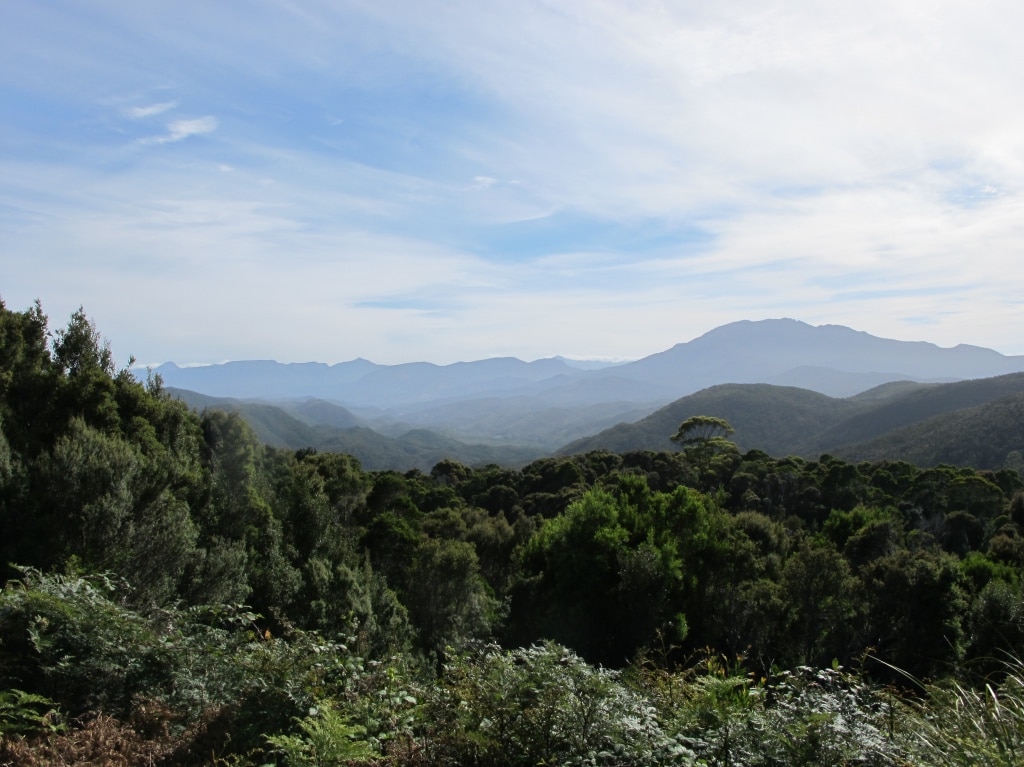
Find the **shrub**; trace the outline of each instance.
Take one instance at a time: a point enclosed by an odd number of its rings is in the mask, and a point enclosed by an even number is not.
[[[314,633],[293,630],[278,638],[258,627],[259,617],[242,607],[230,605],[159,610],[145,616],[124,605],[128,585],[108,575],[76,576],[48,575],[26,567],[21,581],[9,584],[0,595],[0,689],[23,690],[21,700],[8,693],[1,711],[7,711],[13,726],[26,727],[34,715],[45,716],[34,707],[49,699],[72,717],[86,719],[100,714],[127,723],[147,707],[161,712],[159,719],[180,734],[188,731],[201,740],[220,740],[216,748],[241,753],[264,748],[266,733],[290,732],[317,701],[344,691],[361,668],[362,661],[351,654],[344,643],[327,640]]]
[[[366,731],[364,727],[354,725],[329,701],[322,706],[312,709],[308,715],[296,721],[300,733],[269,736],[267,740],[277,754],[283,755],[285,767],[332,767],[343,763],[348,764],[370,760],[377,754],[366,740]]]
[[[48,698],[16,689],[0,690],[0,738],[44,732],[58,732],[64,729],[57,705]]]
[[[432,764],[469,766],[510,765],[692,765],[692,754],[661,731],[653,708],[624,684],[617,672],[590,666],[570,650],[550,643],[506,652],[495,646],[482,646],[451,658],[426,704],[428,761]]]
[[[151,622],[116,601],[116,594],[127,586],[106,574],[84,577],[45,575],[33,569],[24,569],[22,581],[8,584],[0,596],[0,679],[4,686],[15,687],[54,699],[73,716],[100,709],[112,714],[126,714],[134,696],[145,696],[169,681],[168,659],[165,646]]]
[[[840,670],[802,667],[761,679],[743,673],[740,663],[732,664],[712,655],[707,661],[686,671],[674,672],[649,668],[643,669],[638,682],[648,693],[665,728],[692,750],[702,765],[743,765],[747,767],[778,765],[904,765],[903,748],[897,739],[896,725],[903,722],[899,699]]]

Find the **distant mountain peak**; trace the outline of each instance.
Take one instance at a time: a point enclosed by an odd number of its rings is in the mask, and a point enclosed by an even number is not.
[[[726,338],[742,338],[761,337],[768,335],[803,333],[813,332],[815,327],[805,322],[791,318],[768,318],[759,320],[739,320],[711,329],[689,343],[700,342],[716,341]]]

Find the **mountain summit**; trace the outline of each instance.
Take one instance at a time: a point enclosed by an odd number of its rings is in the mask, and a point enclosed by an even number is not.
[[[793,319],[771,319],[759,321],[739,321],[716,328],[695,339],[626,366],[631,374],[649,382],[687,384],[678,396],[720,383],[778,383],[806,388],[833,396],[848,396],[892,380],[947,381],[993,376],[1024,370],[1024,357],[1008,357],[989,349],[966,345],[946,349],[927,342],[908,342],[881,338],[840,325],[815,326]]]

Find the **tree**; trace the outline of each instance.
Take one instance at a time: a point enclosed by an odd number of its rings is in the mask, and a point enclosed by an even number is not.
[[[96,368],[112,376],[114,372],[114,363],[109,343],[102,338],[95,325],[85,314],[84,309],[80,307],[72,316],[66,329],[57,330],[53,348],[53,360],[62,372],[68,375],[75,375]]]
[[[237,413],[207,411],[202,419],[207,467],[211,475],[210,498],[201,521],[199,541],[208,553],[196,583],[202,589],[193,596],[202,598],[203,591],[225,593],[224,589],[243,594],[249,589],[248,598],[254,608],[265,614],[277,612],[286,614],[301,586],[301,572],[288,561],[286,554],[281,502],[276,504],[266,473],[267,451],[254,432]],[[232,569],[224,568],[224,563],[232,563]]]
[[[33,564],[59,565],[72,556],[90,572],[112,571],[129,579],[140,595],[160,604],[175,599],[186,569],[193,560],[197,534],[186,503],[163,484],[158,466],[144,455],[138,446],[118,436],[101,433],[76,416],[48,454],[36,463],[36,494],[40,500],[32,529],[39,535],[40,546],[32,555]]]
[[[49,350],[48,320],[38,302],[29,310],[22,312],[9,311],[0,299],[0,411],[4,432],[12,453],[32,458],[46,446],[54,427],[52,415],[56,398],[54,367]]]
[[[713,456],[719,452],[737,452],[737,446],[726,438],[736,431],[727,420],[713,416],[700,415],[689,418],[682,422],[677,431],[670,439],[683,447],[684,452],[703,472],[707,469]]]
[[[928,549],[914,551],[902,549],[892,555],[875,559],[861,568],[860,575],[864,591],[861,599],[865,609],[863,643],[874,648],[875,654],[885,662],[919,678],[940,674],[963,657],[965,642],[964,620],[967,615],[966,589],[968,583],[958,558],[945,552]]]
[[[685,419],[671,440],[685,446],[703,444],[707,442],[727,437],[734,433],[735,429],[724,419],[711,416],[698,415]]]
[[[620,475],[615,489],[592,488],[559,515],[546,521],[523,548],[521,577],[512,592],[509,641],[526,643],[541,635],[572,647],[587,658],[611,666],[620,665],[661,636],[671,642],[685,640],[692,624],[698,628],[709,609],[708,584],[727,563],[730,543],[725,540],[724,516],[706,496],[683,486],[670,493],[651,492],[643,476]]]
[[[481,638],[487,634],[497,606],[480,574],[478,558],[471,544],[465,541],[426,539],[419,546],[412,560],[407,566],[410,574],[404,595],[410,618],[418,630],[421,648],[428,652],[441,654],[447,644],[459,644],[468,639]]]
[[[825,539],[807,539],[790,555],[783,568],[780,579],[781,599],[790,609],[787,624],[791,661],[812,665],[826,665],[832,657],[846,658],[856,647],[848,627],[857,614],[856,588],[858,583],[847,562],[831,542]]]

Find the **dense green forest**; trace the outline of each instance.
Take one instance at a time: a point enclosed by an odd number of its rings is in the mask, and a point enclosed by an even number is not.
[[[195,412],[166,393],[156,377],[141,384],[128,369],[116,370],[109,347],[82,310],[54,332],[40,306],[15,312],[0,304],[0,554],[7,586],[0,597],[0,764],[445,764],[460,765],[1019,764],[1024,756],[1024,610],[1024,482],[1018,471],[916,466],[905,461],[780,458],[736,448],[727,433],[680,434],[681,450],[585,453],[536,461],[518,469],[441,461],[428,472],[367,471],[345,454],[267,447],[237,413]]]

